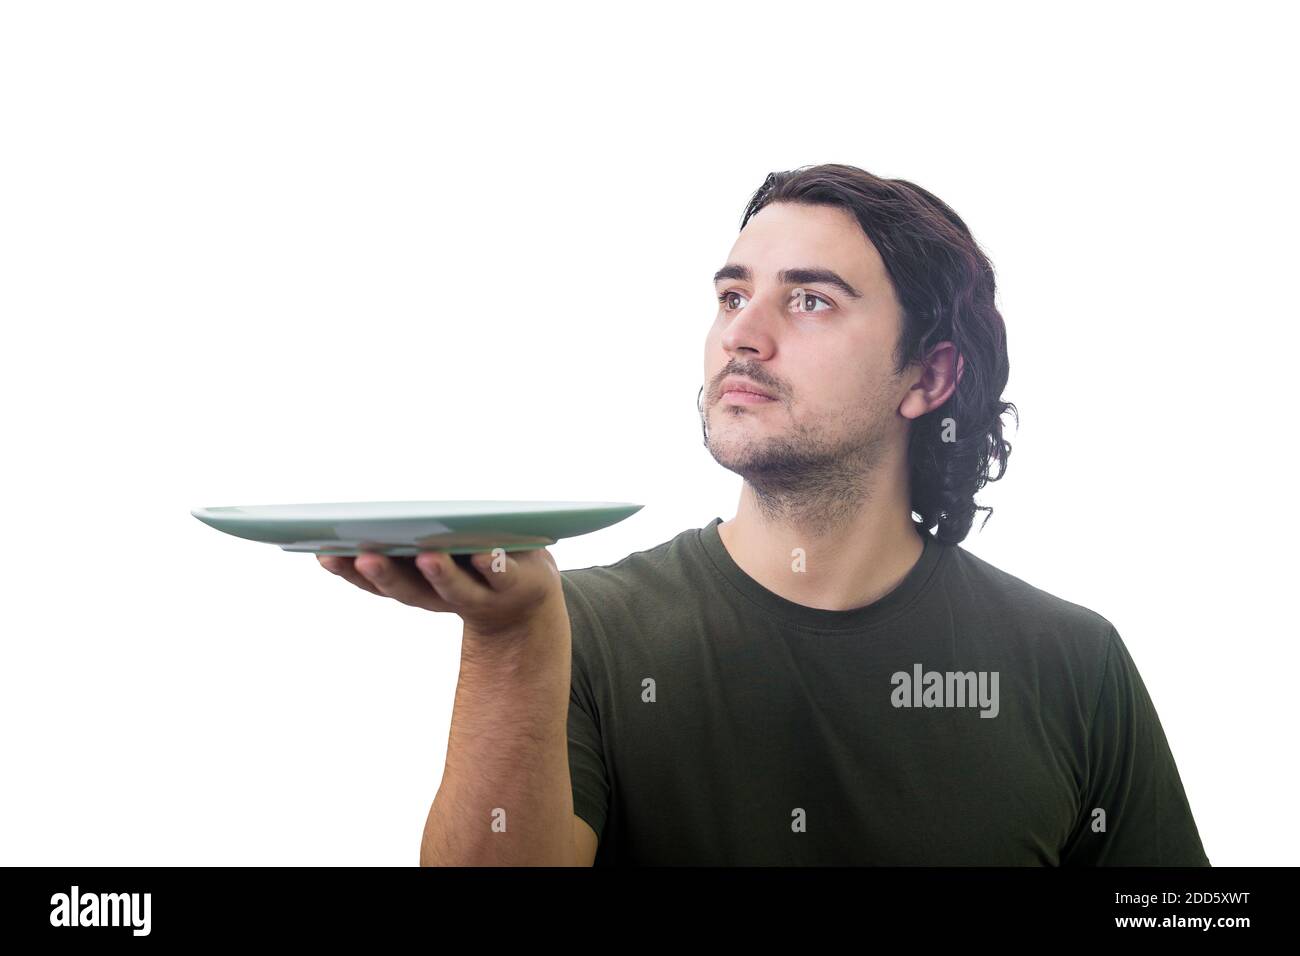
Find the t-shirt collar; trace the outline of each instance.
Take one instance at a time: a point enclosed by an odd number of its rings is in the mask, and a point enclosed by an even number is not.
[[[808,607],[786,599],[765,588],[741,569],[732,558],[721,539],[718,528],[723,519],[716,516],[707,526],[698,529],[698,541],[712,564],[727,584],[735,588],[745,598],[770,615],[793,625],[820,630],[854,630],[877,625],[891,618],[908,605],[924,590],[947,549],[930,534],[917,527],[924,541],[922,554],[904,578],[892,591],[868,605],[847,610],[833,610]]]

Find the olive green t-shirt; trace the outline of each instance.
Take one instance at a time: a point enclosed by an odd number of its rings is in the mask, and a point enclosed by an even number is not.
[[[575,810],[600,836],[595,865],[1209,865],[1171,751],[1148,693],[1117,630],[1101,615],[1037,589],[966,551],[924,534],[923,554],[898,587],[871,605],[843,611],[805,607],[769,591],[739,569],[719,537],[717,519],[613,564],[561,571],[574,643],[567,746]]]

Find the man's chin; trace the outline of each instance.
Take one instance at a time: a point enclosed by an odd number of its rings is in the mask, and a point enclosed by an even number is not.
[[[709,446],[710,454],[721,467],[744,477],[750,474],[759,474],[769,470],[775,466],[779,467],[781,463],[772,459],[771,455],[764,455],[752,447],[737,447],[723,443],[711,442]]]

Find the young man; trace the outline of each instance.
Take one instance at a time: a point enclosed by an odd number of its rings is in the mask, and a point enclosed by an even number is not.
[[[597,863],[838,864],[1208,864],[1169,746],[1131,657],[1108,620],[1003,573],[960,548],[991,460],[1007,462],[999,421],[1008,365],[991,269],[955,213],[923,190],[837,165],[772,176],[752,201],[741,232],[715,282],[720,308],[705,345],[704,442],[718,463],[745,478],[737,513],[607,567],[563,572],[573,625],[573,691],[568,728],[576,813],[601,835]]]
[[[700,408],[705,444],[717,462],[745,478],[738,511],[611,565],[557,572],[546,551],[517,554],[504,575],[425,554],[411,568],[374,555],[328,565],[373,591],[466,618],[465,640],[447,766],[421,845],[423,863],[1027,865],[1209,865],[1167,740],[1133,660],[1110,621],[998,570],[960,547],[975,513],[974,492],[1003,474],[1010,450],[1001,429],[1008,364],[992,269],[958,215],[926,190],[841,164],[772,174],[752,199],[726,263],[714,277],[719,310],[706,342]],[[509,827],[486,830],[489,810],[511,815]]]

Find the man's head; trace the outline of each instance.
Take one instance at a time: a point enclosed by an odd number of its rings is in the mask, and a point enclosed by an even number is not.
[[[701,412],[708,449],[719,463],[743,476],[762,507],[776,513],[809,510],[825,520],[860,500],[876,481],[906,475],[912,510],[928,530],[938,524],[938,538],[952,544],[966,537],[975,509],[973,494],[987,481],[992,458],[1004,469],[1011,445],[1001,440],[1001,413],[1015,406],[999,401],[1008,372],[1003,321],[993,305],[993,270],[956,214],[931,194],[903,180],[882,180],[851,166],[827,165],[770,175],[748,205],[740,234],[714,284],[719,308],[706,342]],[[736,381],[767,393],[771,400],[757,401],[726,391]]]

